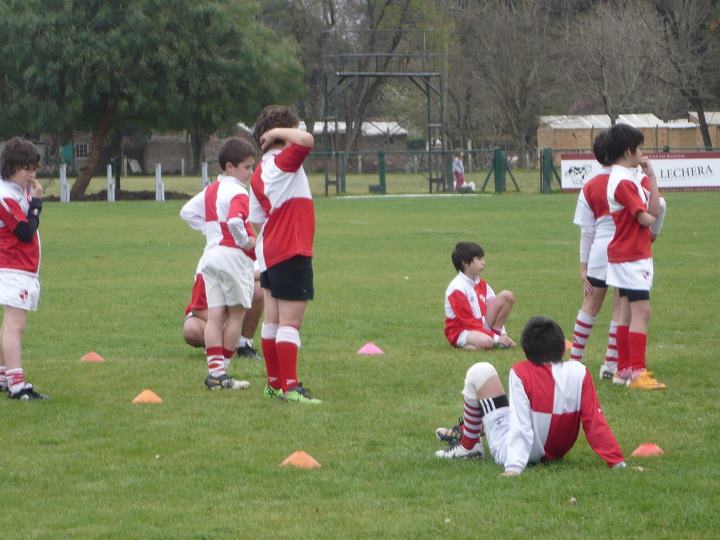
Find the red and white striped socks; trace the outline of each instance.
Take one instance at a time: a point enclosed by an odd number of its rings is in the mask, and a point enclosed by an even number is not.
[[[479,401],[465,397],[464,400],[463,431],[460,443],[466,450],[472,450],[479,441],[482,428],[482,418]]]
[[[261,344],[267,375],[267,384],[276,390],[281,388],[282,384],[280,380],[280,369],[277,355],[276,344],[276,338],[279,324],[274,323],[263,323],[261,329]]]
[[[14,394],[18,392],[24,388],[26,383],[23,368],[17,368],[15,369],[7,369],[5,373],[6,377],[7,385],[10,392]]]
[[[572,360],[583,361],[583,356],[586,344],[589,338],[595,321],[595,317],[589,315],[581,310],[580,310],[577,315],[574,327],[571,353],[569,358]]]
[[[614,371],[617,369],[618,361],[618,352],[616,336],[617,328],[617,322],[611,319],[608,335],[608,340],[604,363]]]
[[[225,374],[225,356],[223,347],[209,347],[206,349],[207,365],[209,374],[213,377],[218,377]]]
[[[6,366],[0,366],[0,389],[6,389],[7,387]]]

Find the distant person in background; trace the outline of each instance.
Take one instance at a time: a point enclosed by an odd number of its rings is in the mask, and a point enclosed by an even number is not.
[[[453,174],[455,181],[455,191],[458,193],[463,186],[465,182],[464,171],[463,156],[463,152],[460,150],[456,150],[454,154],[453,165]]]

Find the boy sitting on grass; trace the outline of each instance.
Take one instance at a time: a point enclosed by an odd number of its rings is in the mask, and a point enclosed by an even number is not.
[[[518,476],[530,464],[562,458],[575,444],[581,424],[591,448],[612,468],[625,468],[622,452],[604,416],[589,372],[583,364],[574,360],[562,361],[565,344],[564,335],[555,321],[544,317],[533,317],[528,321],[521,335],[521,344],[527,359],[517,363],[510,370],[507,396],[494,367],[486,362],[477,363],[468,369],[463,390],[464,414],[459,441],[449,449],[436,451],[437,458],[453,459],[482,458],[484,453],[481,437],[484,432],[491,453],[496,463],[504,466],[503,476]],[[442,439],[449,430],[440,427],[435,433]]]
[[[445,334],[451,346],[468,350],[479,350],[497,348],[510,348],[515,346],[515,342],[507,335],[504,326],[514,304],[514,294],[506,289],[496,295],[488,283],[480,277],[485,267],[484,250],[478,244],[471,242],[459,242],[452,253],[452,261],[458,273],[446,289],[445,300]]]

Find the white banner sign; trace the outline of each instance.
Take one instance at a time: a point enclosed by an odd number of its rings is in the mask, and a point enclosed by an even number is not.
[[[651,160],[658,179],[658,187],[662,190],[720,190],[720,152],[689,152],[687,153],[650,153],[646,154]],[[602,167],[589,152],[584,154],[561,154],[561,182],[563,190],[574,191],[581,189],[585,182],[600,172]]]

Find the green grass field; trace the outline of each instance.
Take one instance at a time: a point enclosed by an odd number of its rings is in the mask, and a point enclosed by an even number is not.
[[[518,301],[507,328],[516,339],[527,317],[541,313],[555,317],[569,334],[581,299],[576,228],[571,223],[576,196],[560,194],[544,196],[524,194],[413,198],[318,198],[315,266],[316,296],[307,313],[299,367],[302,381],[326,403],[313,408],[263,400],[263,367],[236,360],[234,373],[252,382],[248,392],[207,392],[202,355],[182,343],[181,325],[203,239],[179,219],[180,202],[50,203],[44,209],[41,309],[30,316],[25,342],[25,366],[30,380],[54,399],[30,404],[0,400],[4,444],[0,457],[0,529],[7,538],[420,538],[716,538],[720,529],[720,467],[716,456],[720,429],[717,353],[720,342],[718,277],[720,233],[720,193],[669,193],[665,228],[655,247],[656,276],[648,354],[650,366],[669,390],[647,394],[601,384],[598,389],[607,417],[631,465],[647,469],[609,470],[581,438],[562,462],[529,468],[520,478],[499,478],[500,467],[490,461],[445,463],[434,458],[436,426],[453,424],[461,411],[461,388],[465,370],[477,360],[491,360],[504,379],[519,350],[472,353],[450,349],[443,336],[443,293],[454,274],[449,255],[457,240],[477,240],[487,251],[485,276],[495,289],[512,288]],[[609,308],[603,309],[586,356],[594,376],[603,356]],[[318,471],[290,470],[277,466],[287,455],[302,448],[323,464]],[[634,459],[628,454],[642,442],[657,442],[666,452],[659,458]],[[133,397],[149,387],[165,400],[162,405],[132,405]],[[382,357],[362,357],[355,353],[368,340],[386,350]],[[108,359],[104,364],[82,364],[79,357],[93,349]]]
[[[429,189],[427,178],[421,174],[388,172],[386,179],[387,194],[413,194],[428,193]],[[163,177],[166,191],[174,191],[191,195],[202,189],[202,180],[200,176],[174,176],[168,175]],[[370,193],[369,185],[379,184],[378,174],[347,174],[345,195],[365,195]],[[540,174],[538,170],[530,169],[519,169],[512,172],[522,193],[538,193],[540,189]],[[155,176],[130,176],[121,178],[121,190],[134,192],[141,191],[155,192]],[[312,192],[316,196],[325,195],[325,178],[323,173],[309,174]],[[58,197],[60,190],[59,178],[42,178],[41,182],[45,189],[45,194]],[[96,176],[91,181],[86,193],[93,194],[107,189],[107,178],[103,176]],[[476,189],[480,191],[487,175],[487,171],[477,171],[466,175],[466,181],[476,183]],[[506,177],[507,191],[516,192],[515,187],[509,175]],[[494,178],[490,177],[485,191],[494,192]],[[329,195],[336,195],[335,186],[329,186]],[[74,184],[75,178],[69,178],[70,185]]]

